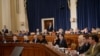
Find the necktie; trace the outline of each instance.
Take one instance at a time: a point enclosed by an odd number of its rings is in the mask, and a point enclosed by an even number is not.
[[[91,53],[93,54],[95,45],[93,45]]]

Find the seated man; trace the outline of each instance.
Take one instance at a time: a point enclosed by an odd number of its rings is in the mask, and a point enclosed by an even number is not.
[[[23,37],[24,35],[22,31],[19,31],[18,36],[19,36]]]
[[[47,39],[46,41],[45,36],[42,36],[42,40],[41,38],[40,43],[45,44],[47,44]]]
[[[36,35],[40,35],[41,33],[39,29],[37,28],[35,33]]]
[[[29,40],[28,37],[29,36],[24,35],[24,41],[22,42],[27,43],[31,40]]]
[[[62,34],[64,34],[64,30],[61,28],[60,27],[57,33],[57,35]]]
[[[31,41],[34,43],[39,43],[40,41],[37,36],[38,35],[34,35],[34,39]]]
[[[87,27],[82,30],[81,31],[82,34],[89,34],[89,31]]]
[[[46,35],[45,36],[49,34],[47,30],[48,29],[44,29],[44,33],[43,31],[42,35]]]
[[[79,35],[78,39],[78,43],[79,45],[77,50],[79,53],[80,54],[84,53],[85,52],[89,49],[90,45],[89,46],[88,39],[85,37],[89,37],[84,35]]]
[[[97,35],[93,35],[89,37],[89,42],[91,45],[88,51],[83,54],[79,54],[82,56],[97,56],[100,52],[100,45],[99,40]]]
[[[2,30],[2,31],[4,34],[8,33],[8,30],[5,24],[4,27]]]
[[[18,40],[16,35],[13,36],[13,41],[12,42],[16,43],[20,41]]]
[[[79,29],[77,27],[74,31],[74,34],[80,34],[81,33]]]

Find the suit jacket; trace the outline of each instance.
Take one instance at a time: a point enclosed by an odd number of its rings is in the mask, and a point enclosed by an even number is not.
[[[37,39],[33,39],[32,42],[36,43],[39,43],[40,41],[38,38]],[[36,41],[37,42],[35,42],[35,41]]]
[[[27,43],[31,42],[29,41],[31,40],[25,40],[22,42]]]
[[[87,44],[82,45],[84,46],[78,47],[77,52],[78,50],[79,54],[81,54],[85,52],[89,49],[90,45],[89,43],[85,43]]]
[[[55,46],[56,44],[60,47],[68,48],[67,47],[66,39],[65,41],[64,38],[62,41],[58,39],[59,40],[56,40]]]
[[[16,43],[21,42],[19,40],[15,40],[14,42],[14,40],[11,42]]]
[[[2,36],[2,33],[0,31],[0,36]]]
[[[3,32],[5,33],[3,34],[8,33],[8,29],[2,29],[2,33]]]
[[[100,53],[100,43],[97,43],[94,48],[94,52],[92,53],[91,54],[92,50],[92,46],[93,48],[92,44],[89,49],[85,54],[85,56],[98,56],[96,55]]]
[[[40,43],[45,44],[47,44],[47,40],[46,39],[42,39],[41,41],[40,39]]]

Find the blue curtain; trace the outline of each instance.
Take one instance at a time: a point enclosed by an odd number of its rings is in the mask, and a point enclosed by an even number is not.
[[[98,0],[78,0],[77,5],[77,14],[78,24],[78,28],[81,29],[85,28],[86,26],[89,30],[93,27],[100,27],[100,23],[99,25],[100,19],[100,1]]]
[[[70,27],[70,12],[68,7],[67,0],[27,0],[27,11],[28,19],[29,29],[32,33],[33,30],[34,32],[36,28],[42,29],[41,28],[41,19],[44,18],[49,18],[54,17],[55,23],[55,27],[54,25],[55,30],[59,30],[57,29],[62,28],[65,30],[65,29],[69,29]]]

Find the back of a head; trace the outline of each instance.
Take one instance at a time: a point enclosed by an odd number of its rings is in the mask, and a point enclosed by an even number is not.
[[[90,34],[89,36],[89,34],[85,34],[82,36],[86,39],[89,39]]]
[[[83,43],[84,41],[83,42],[84,38],[83,35],[79,35],[78,37],[78,41],[79,43]]]
[[[93,40],[98,43],[99,41],[99,37],[96,35],[91,35],[92,39]]]
[[[79,35],[78,38],[79,39],[83,39],[83,35]]]

